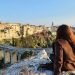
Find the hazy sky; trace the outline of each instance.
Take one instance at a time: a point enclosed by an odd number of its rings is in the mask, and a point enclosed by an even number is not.
[[[0,21],[5,22],[16,22],[23,23],[27,24],[25,23],[34,24],[42,24],[51,25],[52,20],[56,26],[57,23],[58,24],[67,23],[65,24],[73,25],[74,27],[75,23],[75,0],[0,0]]]

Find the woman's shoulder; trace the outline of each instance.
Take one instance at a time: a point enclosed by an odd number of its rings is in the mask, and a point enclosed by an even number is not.
[[[67,43],[68,41],[64,39],[58,39],[54,42],[58,42]]]
[[[63,39],[59,39],[57,40],[52,44],[61,44],[59,45],[64,44],[64,45],[69,43],[68,42],[68,41]]]

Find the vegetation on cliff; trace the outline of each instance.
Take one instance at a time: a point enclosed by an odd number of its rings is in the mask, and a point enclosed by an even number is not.
[[[4,44],[10,45],[18,47],[29,48],[46,48],[51,47],[53,40],[54,42],[55,37],[56,36],[52,35],[52,32],[48,30],[43,30],[43,31],[32,35],[28,35],[25,37],[22,36],[21,38],[15,38],[9,39],[5,39],[1,42]]]
[[[53,36],[51,31],[44,30],[40,33],[38,33],[31,35],[27,35],[27,37],[23,38],[25,37],[22,37],[18,39],[13,38],[12,40],[12,42],[13,40],[12,45],[18,47],[31,48],[44,48],[51,47],[53,40],[54,42],[55,36]]]

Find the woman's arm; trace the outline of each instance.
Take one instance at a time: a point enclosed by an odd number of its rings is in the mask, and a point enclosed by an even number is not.
[[[54,49],[53,47],[54,51],[54,55],[55,53],[54,58],[54,75],[60,75],[61,74],[61,70],[63,63],[63,50],[60,44],[58,43],[60,42],[56,42],[54,45]]]

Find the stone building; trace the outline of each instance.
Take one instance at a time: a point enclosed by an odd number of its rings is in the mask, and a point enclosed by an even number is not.
[[[19,23],[0,23],[0,40],[5,39],[10,39],[14,38],[27,37],[25,36],[30,35],[42,32],[44,30],[48,30],[49,28],[50,27],[41,26],[43,25],[38,26],[26,24],[27,25],[22,25]]]
[[[0,26],[0,40],[3,39],[8,39],[15,38],[19,38],[18,32],[19,34],[20,32],[20,24],[15,24],[5,23],[1,23]]]

